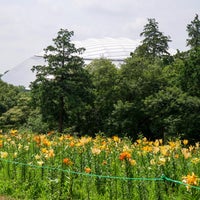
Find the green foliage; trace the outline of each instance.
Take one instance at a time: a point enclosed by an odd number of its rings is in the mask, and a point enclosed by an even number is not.
[[[175,55],[175,57],[174,62],[170,65],[165,66],[162,71],[162,74],[164,78],[167,82],[167,85],[170,86],[174,86],[181,87],[181,82],[183,74],[183,73],[185,66],[184,59],[178,58],[177,59]]]
[[[111,129],[119,134],[125,133],[133,137],[137,137],[137,132],[143,132],[146,136],[151,134],[149,128],[148,119],[144,112],[143,107],[143,100],[147,97],[157,92],[161,89],[167,85],[166,81],[162,74],[162,68],[156,64],[152,65],[142,58],[137,56],[133,56],[133,57],[126,60],[125,64],[121,66],[120,71],[120,80],[119,84],[120,92],[120,99],[114,106],[113,112],[109,119],[109,123],[112,128]]]
[[[131,138],[136,138],[139,130],[139,126],[138,128],[139,122],[138,122],[142,117],[142,112],[140,112],[138,107],[134,102],[130,102],[126,101],[124,102],[120,100],[115,104],[114,103],[114,108],[112,112],[108,122],[110,130],[112,130],[113,133],[117,133],[119,136],[123,136],[128,134],[128,135],[133,137]]]
[[[119,88],[118,84],[119,80],[118,70],[114,64],[109,60],[104,58],[100,58],[102,59],[97,59],[91,62],[87,67],[88,72],[90,73],[93,86],[93,94],[94,98],[93,105],[93,116],[91,112],[91,114],[93,118],[93,121],[95,125],[94,130],[96,132],[103,131],[103,132],[108,130],[107,120],[108,120],[113,109],[115,104],[119,98]]]
[[[200,48],[198,48],[194,50],[190,50],[188,54],[189,54],[187,58],[185,59],[184,60],[184,68],[180,71],[181,75],[181,77],[180,77],[182,89],[187,92],[193,96],[197,96],[200,97],[200,89],[199,91],[200,85]]]
[[[176,87],[167,87],[167,88],[156,93],[148,97],[144,101],[144,105],[145,105],[144,109],[146,113],[151,121],[151,128],[154,133],[154,137],[162,137],[165,132],[169,135],[173,136],[177,135],[175,134],[189,138],[198,139],[198,132],[200,123],[200,118],[199,114],[200,108],[200,99],[196,97],[189,96],[188,94],[183,92],[183,91]]]
[[[187,45],[192,48],[184,52],[177,51],[176,55],[173,56],[168,54],[168,43],[172,40],[161,32],[155,19],[149,19],[141,34],[144,38],[141,45],[136,48],[129,58],[125,59],[124,63],[118,68],[109,60],[104,58],[96,59],[87,66],[85,66],[81,54],[85,48],[76,48],[71,39],[74,33],[64,29],[60,30],[52,45],[46,48],[44,57],[46,61],[46,65],[42,66],[34,66],[32,70],[36,72],[36,79],[31,85],[31,96],[20,87],[15,87],[0,81],[0,127],[17,127],[21,126],[22,129],[30,129],[34,132],[40,132],[45,133],[51,130],[56,130],[67,133],[71,131],[77,134],[87,134],[94,136],[96,133],[103,132],[110,136],[117,134],[121,136],[126,135],[136,139],[138,132],[149,138],[163,137],[167,134],[170,136],[188,137],[188,139],[199,139],[200,103],[200,72],[199,21],[197,14],[194,19],[187,27],[189,37]]]
[[[144,29],[140,36],[144,36],[144,38],[142,41],[142,45],[139,46],[135,51],[138,55],[146,57],[153,60],[157,57],[161,57],[165,55],[169,55],[169,52],[167,51],[169,47],[168,46],[168,42],[170,42],[171,41],[169,36],[167,36],[163,35],[163,33],[159,31],[158,23],[154,18],[152,19],[148,19],[148,23],[144,26]]]
[[[3,128],[18,127],[24,123],[25,123],[29,110],[28,104],[30,97],[29,99],[28,95],[23,87],[16,87],[12,85],[6,83],[1,80],[0,81],[0,127]]]
[[[53,122],[57,121],[59,131],[62,132],[64,125],[67,125],[69,115],[68,111],[75,107],[79,107],[79,104],[83,101],[87,101],[89,98],[89,77],[87,73],[83,68],[83,59],[79,56],[84,50],[84,48],[78,48],[78,50],[72,42],[71,44],[71,38],[74,33],[67,30],[61,29],[58,33],[57,37],[53,41],[55,46],[48,46],[45,50],[45,55],[44,57],[48,64],[44,66],[34,66],[32,71],[36,71],[36,79],[31,85],[32,97],[36,105],[40,107],[42,116],[44,121],[49,122],[55,127],[55,123],[54,125]]]
[[[47,133],[49,130],[50,132],[49,128],[49,124],[44,122],[42,119],[42,116],[39,110],[39,108],[37,108],[35,109],[30,111],[29,116],[27,119],[26,123],[21,128],[27,129],[33,132]]]
[[[15,105],[16,105],[17,97],[18,93],[19,95],[20,89],[21,88],[15,87],[6,83],[1,80],[0,81],[0,116],[10,108],[11,108]]]
[[[30,112],[30,97],[29,93],[25,92],[22,92],[18,94],[16,98],[16,103],[13,107],[9,108],[6,112],[4,112],[0,118],[1,124],[4,126],[14,126],[15,128],[26,123],[28,117]]]
[[[198,15],[199,14],[196,14],[194,19],[195,20],[191,21],[191,23],[187,25],[187,30],[189,38],[188,40],[187,38],[187,46],[189,46],[192,48],[190,49],[195,49],[200,47],[200,21]]]

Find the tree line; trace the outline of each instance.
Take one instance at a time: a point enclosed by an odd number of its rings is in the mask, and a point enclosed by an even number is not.
[[[96,59],[86,66],[81,55],[84,51],[84,47],[77,49],[71,41],[74,32],[66,29],[60,29],[56,38],[53,39],[53,45],[48,46],[45,50],[44,58],[47,64],[43,66],[33,66],[32,70],[36,73],[36,79],[30,85],[31,90],[27,91],[22,87],[15,87],[0,80],[0,127],[5,128],[14,127],[28,129],[39,132],[47,132],[51,130],[56,130],[59,132],[71,132],[81,134],[94,135],[100,132],[110,136],[114,135],[136,137],[141,134],[151,139],[165,137],[186,137],[192,140],[200,139],[200,23],[198,15],[196,14],[194,19],[187,25],[188,39],[185,41],[190,50],[180,52],[178,49],[175,55],[171,55],[168,50],[171,39],[159,30],[158,22],[154,19],[148,19],[148,23],[144,27],[143,31],[140,35],[143,39],[140,44],[130,55],[118,69],[110,60],[104,58]]]

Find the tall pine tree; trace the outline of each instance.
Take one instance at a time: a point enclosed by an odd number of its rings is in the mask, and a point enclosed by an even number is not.
[[[189,46],[192,48],[190,49],[195,49],[200,48],[200,21],[198,15],[197,13],[193,21],[190,22],[192,23],[187,25],[187,30],[189,38],[188,40],[187,38],[187,46]]]
[[[88,75],[85,69],[83,68],[84,64],[83,58],[79,56],[84,50],[84,48],[76,48],[74,44],[71,42],[71,38],[74,34],[74,31],[69,31],[65,29],[61,29],[58,33],[57,37],[53,39],[54,45],[51,45],[46,48],[44,58],[48,65],[40,66],[35,66],[31,69],[36,72],[36,80],[31,84],[32,94],[33,99],[36,105],[40,107],[43,118],[46,122],[53,124],[56,120],[58,123],[58,128],[59,132],[63,132],[64,123],[69,121],[69,114],[70,109],[74,108],[78,108],[82,101],[85,101],[87,97],[87,93],[89,85],[89,80]]]
[[[135,54],[136,52],[139,56],[143,56],[147,58],[147,57],[154,60],[156,57],[160,57],[165,55],[169,55],[168,48],[169,48],[168,43],[169,42],[171,41],[169,36],[165,36],[162,32],[159,31],[158,23],[154,18],[152,19],[148,19],[148,23],[144,26],[144,31],[139,35],[144,37],[143,41],[142,39],[142,44],[136,49]]]

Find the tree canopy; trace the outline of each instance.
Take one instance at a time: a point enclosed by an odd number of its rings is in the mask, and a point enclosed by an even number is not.
[[[187,46],[189,46],[194,49],[199,48],[200,48],[200,22],[198,14],[196,14],[194,20],[189,24],[187,26],[188,37],[189,37],[187,40]]]
[[[84,65],[83,58],[79,56],[81,55],[85,48],[76,48],[74,44],[71,42],[71,38],[75,33],[66,29],[61,29],[58,33],[57,37],[53,39],[54,45],[51,45],[46,48],[44,58],[46,60],[47,64],[43,66],[34,66],[32,70],[36,72],[36,79],[31,85],[32,96],[37,105],[39,105],[44,121],[48,121],[52,123],[58,120],[58,127],[59,132],[63,132],[64,121],[66,124],[69,119],[69,111],[75,107],[79,107],[80,102],[87,100],[88,96],[89,79],[86,71],[83,67]]]
[[[170,38],[159,31],[158,23],[153,19],[149,19],[141,35],[145,37],[141,45],[128,57],[120,67],[116,67],[110,60],[103,58],[93,60],[89,65],[85,66],[81,53],[84,51],[84,48],[76,48],[71,39],[74,33],[65,29],[61,29],[51,45],[46,48],[44,57],[46,61],[45,66],[34,66],[32,70],[36,72],[36,79],[31,85],[31,91],[28,92],[0,81],[0,125],[6,124],[17,125],[21,124],[26,127],[45,132],[52,130],[76,132],[80,134],[87,134],[93,136],[97,133],[103,133],[110,136],[115,135],[123,136],[125,135],[135,139],[140,134],[152,139],[156,138],[179,137],[196,140],[200,139],[200,58],[200,50],[198,41],[199,27],[199,21],[197,14],[194,20],[186,27],[189,34],[188,42],[189,50],[183,52],[177,51],[176,55],[169,55],[168,51]]]
[[[142,43],[136,50],[136,51],[140,56],[142,55],[151,59],[156,59],[154,58],[159,57],[165,55],[169,55],[168,48],[169,48],[168,43],[169,42],[171,41],[169,36],[165,36],[162,32],[159,31],[158,23],[154,18],[150,18],[149,20],[148,18],[148,22],[144,27],[143,33],[142,31],[140,35],[141,36],[145,37],[144,38],[142,41]]]

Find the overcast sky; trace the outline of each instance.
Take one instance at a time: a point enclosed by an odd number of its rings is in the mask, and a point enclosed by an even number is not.
[[[147,18],[155,18],[158,23],[160,31],[171,37],[172,41],[169,45],[172,49],[186,50],[186,44],[187,34],[186,27],[194,18],[196,13],[200,15],[200,0],[113,0],[108,0],[104,1],[100,0],[0,0],[0,74],[10,69],[30,57],[39,52],[52,43],[52,39],[56,36],[60,28],[73,30],[75,34],[72,40],[82,40],[90,38],[115,37],[127,37],[131,39],[142,39],[139,35],[143,30],[144,26],[147,22]]]

